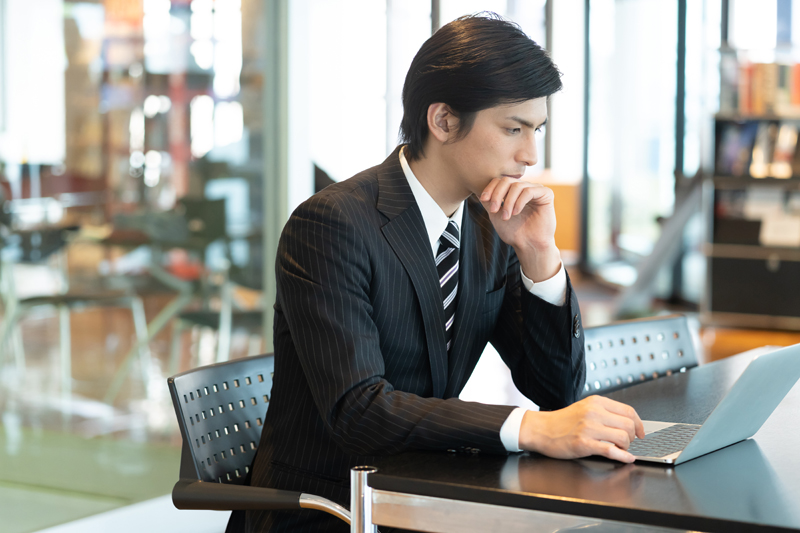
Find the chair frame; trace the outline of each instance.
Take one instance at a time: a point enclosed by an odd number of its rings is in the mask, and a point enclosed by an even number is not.
[[[245,486],[257,443],[260,439],[264,415],[268,406],[274,365],[272,353],[202,367],[178,374],[167,379],[169,388],[182,436],[180,478],[173,488],[172,496],[175,507],[179,509],[212,510],[267,510],[314,509],[324,511],[350,524],[350,511],[336,503],[321,497],[304,493],[267,488]],[[213,453],[221,446],[219,457]],[[248,421],[257,416],[255,425]]]
[[[587,375],[582,397],[594,394],[604,394],[642,382],[669,376],[677,372],[683,372],[698,365],[693,336],[690,330],[687,317],[679,314],[661,316],[617,322],[584,330]]]

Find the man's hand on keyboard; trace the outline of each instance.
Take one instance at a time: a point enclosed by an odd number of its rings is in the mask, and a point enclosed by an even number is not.
[[[524,416],[520,433],[520,448],[541,453],[550,457],[567,459],[597,455],[627,463],[633,462],[636,458],[626,450],[635,437],[644,438],[645,433],[641,419],[632,407],[601,396],[590,396],[563,409],[549,412],[541,411],[528,411]]]

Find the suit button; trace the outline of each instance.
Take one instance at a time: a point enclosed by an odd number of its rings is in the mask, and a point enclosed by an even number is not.
[[[573,334],[575,338],[580,338],[580,322],[579,317],[577,314],[574,316],[573,323]]]

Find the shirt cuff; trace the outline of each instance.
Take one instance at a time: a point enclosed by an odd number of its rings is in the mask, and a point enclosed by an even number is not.
[[[559,270],[557,274],[547,280],[541,282],[535,283],[526,276],[520,266],[520,272],[523,285],[530,293],[555,306],[563,306],[566,300],[566,294],[567,284],[566,273],[562,262]]]
[[[502,443],[508,452],[517,452],[521,451],[519,444],[519,439],[523,417],[527,410],[521,407],[516,407],[511,413],[501,427],[500,432],[500,438]]]

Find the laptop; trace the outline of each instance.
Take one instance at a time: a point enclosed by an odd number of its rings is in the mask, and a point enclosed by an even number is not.
[[[755,434],[800,378],[800,343],[765,354],[757,356],[748,366],[702,425],[648,421],[643,421],[646,438],[633,440],[628,450],[639,461],[657,462],[677,465],[746,439]]]

